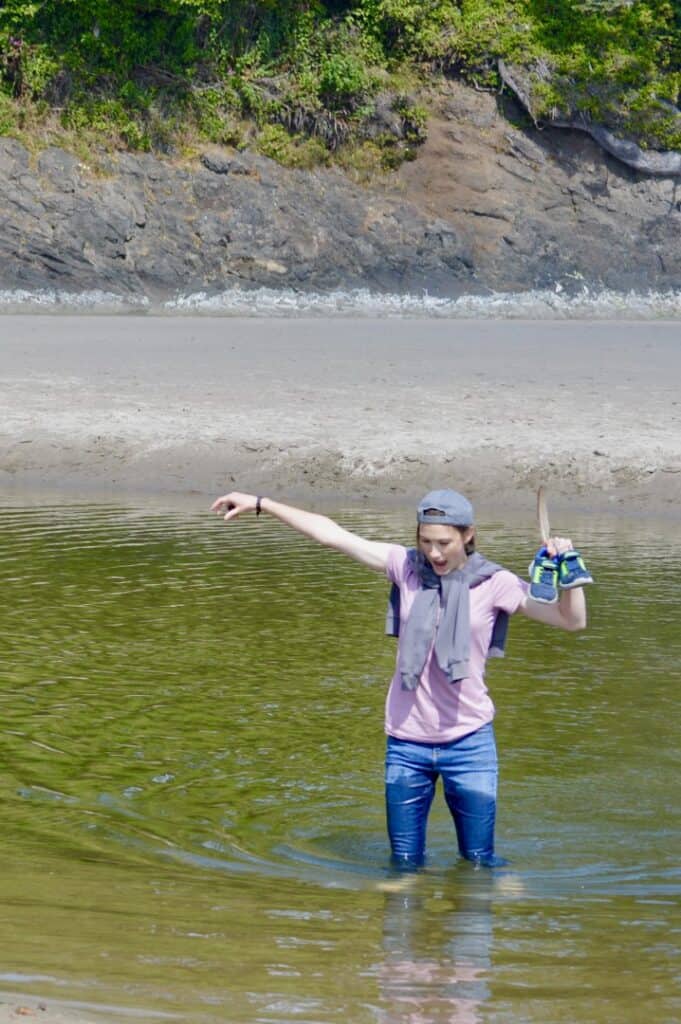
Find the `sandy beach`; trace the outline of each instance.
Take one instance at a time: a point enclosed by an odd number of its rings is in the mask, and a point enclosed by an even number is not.
[[[538,482],[545,482],[555,502],[566,501],[583,509],[611,509],[676,516],[681,495],[681,406],[678,393],[681,365],[680,327],[674,323],[467,321],[376,319],[253,319],[190,317],[31,316],[2,317],[0,479],[6,494],[39,491],[89,495],[194,495],[202,501],[233,486],[319,503],[387,502],[416,494],[441,480],[466,491],[486,508],[520,508]]]

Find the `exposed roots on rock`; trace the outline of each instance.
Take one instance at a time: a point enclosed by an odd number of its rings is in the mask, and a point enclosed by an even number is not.
[[[603,124],[594,122],[584,113],[569,114],[556,110],[549,117],[537,115],[532,99],[532,82],[533,76],[546,82],[548,70],[546,66],[539,66],[532,70],[518,66],[513,66],[499,59],[498,70],[503,84],[508,87],[531,118],[536,126],[546,125],[577,130],[588,133],[601,148],[629,167],[643,174],[658,177],[681,177],[681,152],[671,151],[643,150],[634,140],[621,138]]]
[[[325,110],[310,110],[301,105],[290,106],[282,104],[276,112],[276,121],[281,124],[290,132],[318,138],[323,141],[326,146],[330,151],[334,151],[347,140],[350,133],[350,127],[346,121]]]

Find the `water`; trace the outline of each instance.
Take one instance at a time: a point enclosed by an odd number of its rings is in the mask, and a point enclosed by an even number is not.
[[[552,1024],[556,1022],[670,1024],[678,1019],[679,892],[677,795],[678,615],[674,599],[681,570],[681,531],[667,522],[662,540],[654,524],[576,523],[599,583],[590,590],[590,630],[571,637],[514,619],[508,658],[489,666],[502,766],[498,846],[511,865],[480,872],[455,857],[451,824],[439,798],[430,822],[430,866],[416,878],[398,881],[388,871],[382,807],[382,707],[395,649],[381,634],[386,586],[381,578],[292,534],[267,518],[224,526],[203,512],[79,504],[21,506],[1,512],[2,607],[0,912],[2,923],[0,990],[30,992],[149,1021],[171,1019],[227,1024],[351,1021],[355,1024]],[[528,528],[488,523],[482,526],[482,550],[519,572],[528,561]],[[411,515],[357,511],[337,514],[346,525],[370,536],[410,542]]]
[[[108,315],[116,314],[195,315],[231,317],[265,316],[284,317],[367,317],[441,319],[626,320],[643,321],[681,318],[681,291],[618,292],[608,289],[588,288],[579,279],[570,290],[558,284],[552,288],[513,293],[472,294],[450,299],[424,294],[396,294],[372,292],[368,289],[340,290],[325,293],[303,292],[292,289],[244,288],[237,286],[218,292],[181,293],[164,301],[156,301],[143,294],[125,295],[101,291],[70,292],[58,289],[26,290],[0,290],[0,314],[82,313]]]

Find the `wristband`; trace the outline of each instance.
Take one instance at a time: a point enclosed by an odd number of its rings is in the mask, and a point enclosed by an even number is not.
[[[256,516],[260,516],[262,509],[261,504],[262,500],[262,496],[257,496],[256,500],[256,504],[255,508]]]

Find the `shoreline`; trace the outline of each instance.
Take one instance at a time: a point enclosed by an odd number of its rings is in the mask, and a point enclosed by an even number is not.
[[[0,433],[0,485],[7,496],[57,494],[73,498],[205,501],[234,487],[319,506],[399,505],[442,481],[467,493],[483,513],[533,511],[533,495],[540,482],[547,487],[552,507],[676,519],[681,495],[681,406],[674,383],[681,378],[681,347],[674,322],[464,321],[377,319],[60,316],[4,316],[0,394],[4,411]]]

